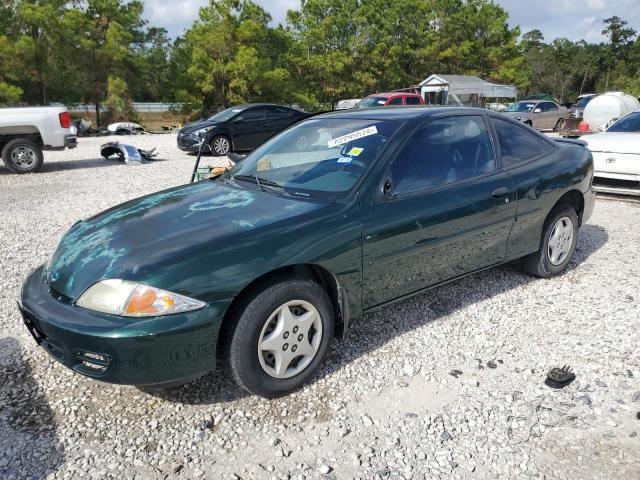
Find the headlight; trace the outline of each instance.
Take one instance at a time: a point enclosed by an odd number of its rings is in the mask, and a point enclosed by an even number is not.
[[[195,132],[197,136],[201,137],[199,138],[204,138],[209,131],[215,128],[216,128],[214,124],[213,126],[203,127],[205,128],[200,129]]]
[[[81,307],[100,312],[129,317],[145,317],[166,315],[184,312],[203,308],[206,303],[168,291],[129,281],[116,279],[110,279],[101,281],[91,286],[81,295],[76,304]]]

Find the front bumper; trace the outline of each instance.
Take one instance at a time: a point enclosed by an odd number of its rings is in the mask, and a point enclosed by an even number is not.
[[[200,140],[197,136],[190,134],[185,134],[179,133],[177,137],[177,145],[180,150],[190,152],[198,152],[200,145]]]
[[[27,278],[23,287],[20,309],[26,326],[39,344],[55,359],[74,371],[101,381],[120,384],[149,385],[185,381],[214,370],[216,365],[216,343],[224,312],[229,302],[225,301],[211,303],[202,309],[181,314],[142,319],[121,317],[93,312],[76,306],[51,291],[45,281],[42,266]]]

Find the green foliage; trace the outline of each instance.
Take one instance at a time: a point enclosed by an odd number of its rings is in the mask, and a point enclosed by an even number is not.
[[[107,79],[107,89],[108,95],[104,102],[104,106],[108,109],[111,121],[130,121],[137,122],[138,118],[136,113],[133,108],[131,99],[128,94],[128,90],[127,83],[121,78],[111,75]]]
[[[145,25],[142,0],[4,0],[0,5],[0,103],[46,104],[51,101],[94,104],[98,114],[100,105],[107,105],[113,117],[131,119],[130,100],[175,102],[175,110],[186,120],[188,112],[197,111],[205,114],[232,104],[261,101],[296,105],[309,110],[329,109],[340,100],[415,85],[432,73],[476,75],[494,82],[517,85],[520,94],[549,93],[566,102],[580,93],[617,89],[640,95],[640,40],[624,19],[614,16],[603,20],[603,32],[609,42],[596,45],[559,38],[547,43],[539,29],[520,35],[520,28],[509,24],[508,12],[491,0],[302,0],[298,9],[289,11],[284,25],[274,25],[268,11],[251,0],[210,0],[199,12],[198,18],[182,37],[171,39],[164,28]]]
[[[19,79],[15,72],[20,67],[16,59],[16,51],[15,47],[9,39],[5,35],[0,35],[0,105],[3,105],[17,102],[21,97],[23,91],[20,87],[16,85]]]

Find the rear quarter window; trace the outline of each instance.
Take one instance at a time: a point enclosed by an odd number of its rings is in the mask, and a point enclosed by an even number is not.
[[[527,128],[508,121],[493,117],[491,118],[496,131],[503,161],[504,167],[508,167],[513,166],[527,162],[532,159],[550,153],[555,147],[548,141],[537,133]]]

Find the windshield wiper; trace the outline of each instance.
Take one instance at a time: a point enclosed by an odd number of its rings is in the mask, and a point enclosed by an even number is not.
[[[276,182],[271,180],[259,177],[255,175],[251,174],[252,175],[235,175],[232,177],[240,180],[251,181],[257,184],[262,191],[265,191],[264,187],[273,187],[281,189],[284,189],[284,187]]]

